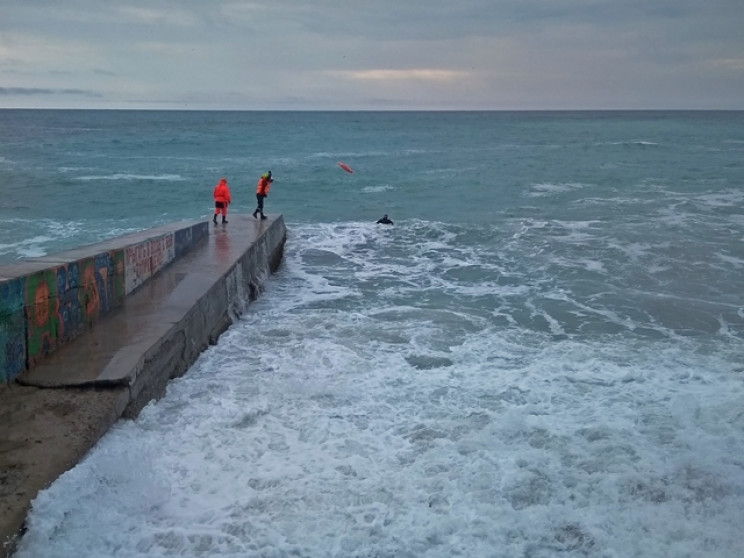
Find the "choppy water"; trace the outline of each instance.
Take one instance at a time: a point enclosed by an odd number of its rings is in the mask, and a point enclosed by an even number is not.
[[[37,497],[19,556],[249,556],[358,557],[741,556],[744,509],[744,250],[744,113],[257,113],[0,112],[1,250],[6,262],[166,221],[208,216],[215,178],[228,176],[236,199],[230,211],[252,212],[255,178],[270,167],[276,178],[266,209],[284,214],[289,232],[285,263],[261,297],[158,403],[149,405],[136,421],[118,423],[86,459]],[[393,228],[373,225],[382,212],[391,214]],[[351,176],[335,166],[340,159],[356,170]]]

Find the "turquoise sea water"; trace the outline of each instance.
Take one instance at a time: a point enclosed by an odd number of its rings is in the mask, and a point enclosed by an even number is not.
[[[257,175],[270,169],[275,177],[266,211],[284,215],[289,231],[285,262],[260,298],[160,401],[147,407],[136,421],[120,423],[85,460],[38,497],[19,556],[647,556],[740,556],[744,507],[744,208],[744,112],[475,112],[469,113],[0,111],[0,262],[41,255],[170,221],[211,217],[211,187],[225,175],[234,193],[230,212],[252,212]],[[396,222],[391,228],[373,224],[385,212]],[[349,175],[335,164],[341,160],[355,170]]]

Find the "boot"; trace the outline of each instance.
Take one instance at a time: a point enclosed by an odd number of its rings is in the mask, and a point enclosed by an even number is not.
[[[224,216],[222,219],[222,224],[227,224],[228,222]]]
[[[268,218],[262,213],[261,214],[261,220],[264,220]]]
[[[253,219],[257,218],[257,216],[258,210],[255,210],[252,214],[252,216],[255,218]]]
[[[217,225],[217,214],[214,214],[213,219],[214,226],[215,225]]]

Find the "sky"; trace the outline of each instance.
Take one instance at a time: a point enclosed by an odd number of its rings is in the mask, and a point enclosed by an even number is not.
[[[539,110],[584,109],[744,109],[744,0],[117,0],[0,0],[0,108],[228,109],[233,110]]]

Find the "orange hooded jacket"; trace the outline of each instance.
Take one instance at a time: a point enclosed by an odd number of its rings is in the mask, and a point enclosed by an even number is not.
[[[269,191],[272,180],[265,173],[258,180],[256,193],[261,195],[268,196]]]
[[[226,202],[229,204],[231,201],[231,197],[229,189],[227,182],[225,178],[221,178],[219,182],[214,189],[213,195],[216,202]]]

